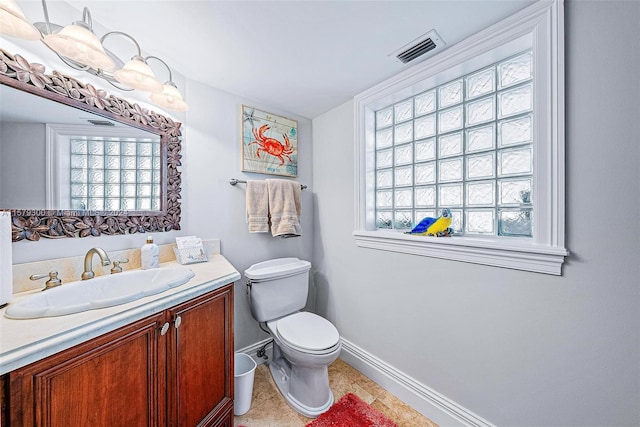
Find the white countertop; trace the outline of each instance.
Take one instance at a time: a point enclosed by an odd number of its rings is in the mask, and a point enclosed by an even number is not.
[[[0,375],[4,374],[94,338],[123,326],[161,311],[237,280],[241,277],[237,270],[220,254],[211,255],[208,262],[186,265],[196,275],[185,284],[158,294],[120,305],[56,317],[17,320],[7,318],[3,315],[6,307],[0,310]],[[37,290],[14,295],[13,303],[41,291]],[[160,264],[160,269],[180,265],[174,261]]]

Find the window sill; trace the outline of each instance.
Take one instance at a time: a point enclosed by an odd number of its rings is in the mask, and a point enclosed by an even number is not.
[[[459,261],[555,275],[561,275],[561,268],[565,258],[568,254],[565,248],[536,245],[522,240],[514,242],[511,238],[508,242],[498,240],[478,239],[467,237],[444,237],[438,238],[427,236],[415,236],[393,231],[354,231],[354,236],[358,247],[382,250]]]

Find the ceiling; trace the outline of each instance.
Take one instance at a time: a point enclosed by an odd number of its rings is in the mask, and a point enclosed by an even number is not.
[[[176,71],[186,77],[272,107],[308,118],[313,118],[345,102],[360,92],[416,63],[402,64],[389,55],[434,28],[448,47],[531,4],[533,0],[359,1],[288,1],[92,0],[66,0],[71,6],[80,10],[85,6],[89,7],[94,21],[109,29],[127,32],[137,39],[145,53],[161,57]],[[67,22],[51,19],[63,25],[82,17],[79,11],[77,16],[69,16]],[[49,1],[50,15],[55,15],[55,1]]]

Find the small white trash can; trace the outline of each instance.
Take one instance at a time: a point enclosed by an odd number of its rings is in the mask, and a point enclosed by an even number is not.
[[[244,414],[249,411],[251,404],[255,370],[257,365],[253,358],[247,354],[243,353],[235,353],[234,358],[234,415],[238,416]]]

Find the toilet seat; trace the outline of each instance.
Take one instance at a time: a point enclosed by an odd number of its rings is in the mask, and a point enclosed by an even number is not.
[[[275,328],[280,339],[289,346],[294,349],[305,353],[318,354],[323,354],[333,350],[339,344],[339,333],[333,324],[327,320],[315,314],[308,312],[297,312],[275,322]]]

